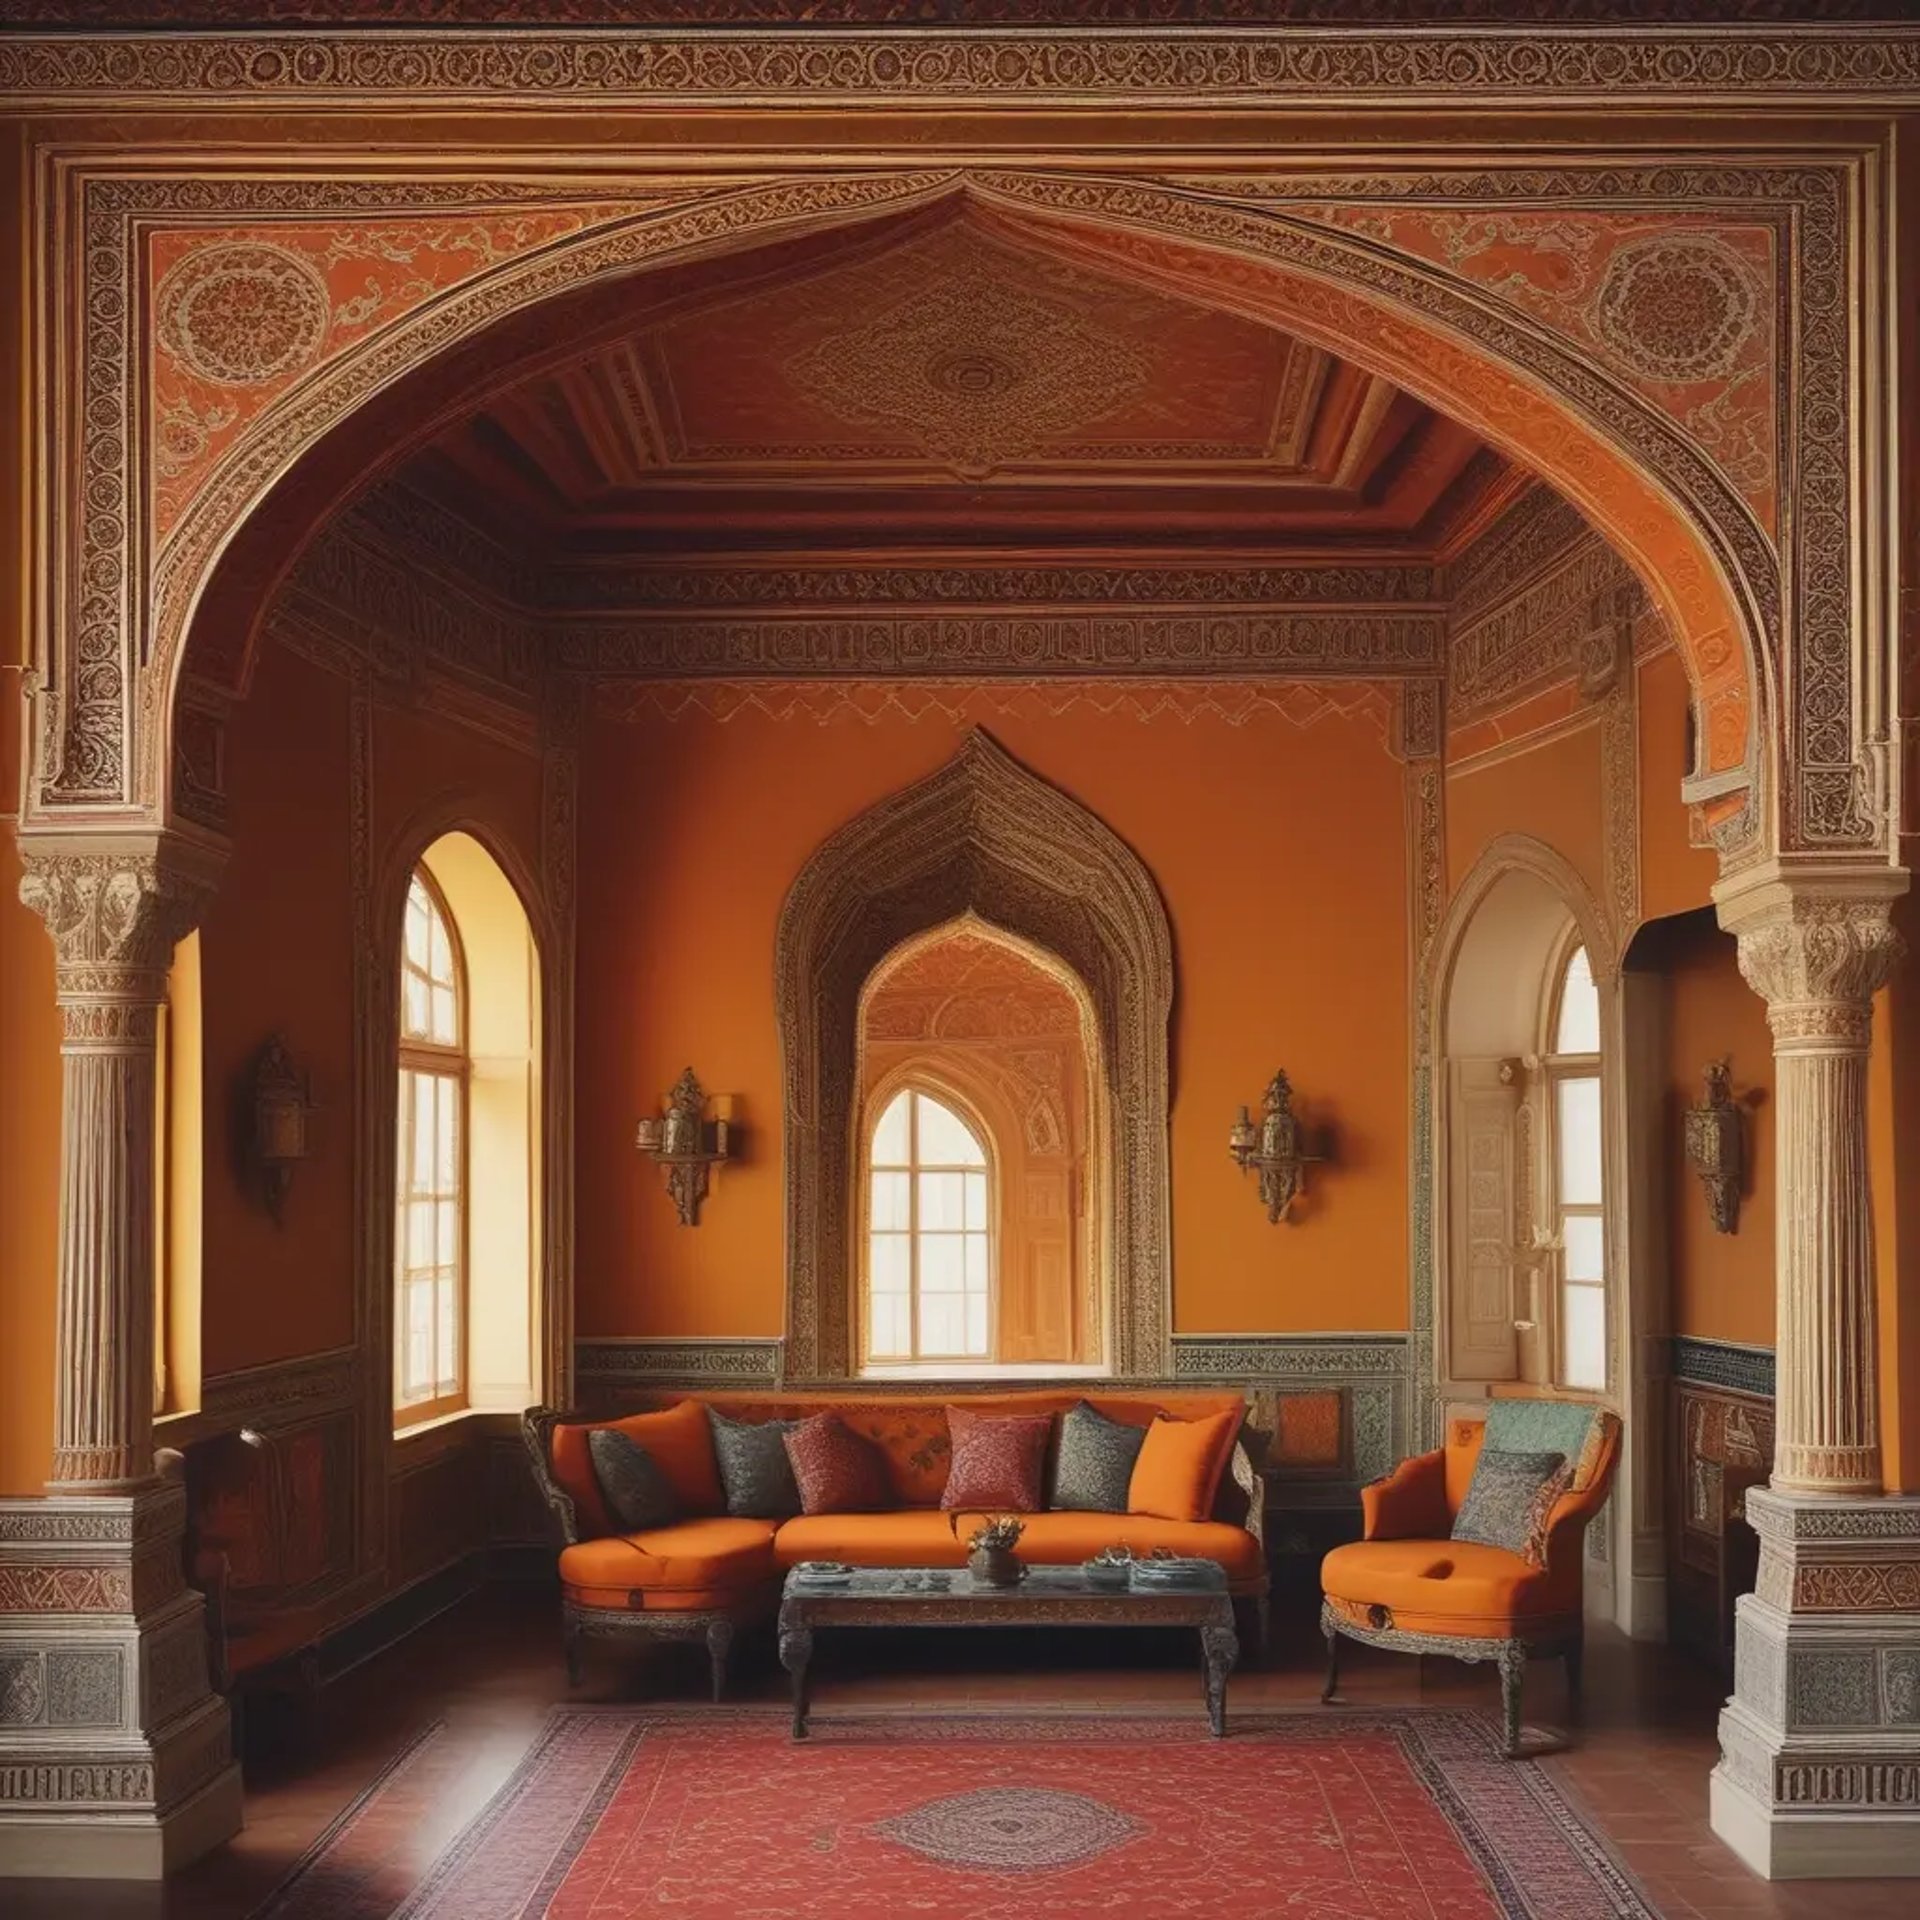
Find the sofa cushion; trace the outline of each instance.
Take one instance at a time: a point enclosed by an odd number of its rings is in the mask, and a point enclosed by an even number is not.
[[[1128,1511],[1178,1521],[1201,1521],[1211,1514],[1220,1478],[1229,1457],[1241,1419],[1233,1412],[1224,1412],[1189,1421],[1158,1414],[1147,1429],[1129,1484]]]
[[[785,1519],[801,1512],[800,1496],[784,1444],[784,1436],[797,1422],[780,1420],[757,1422],[733,1421],[712,1407],[707,1408],[718,1468],[725,1493],[727,1513],[734,1516]]]
[[[798,1423],[782,1436],[805,1513],[879,1512],[894,1504],[881,1453],[831,1412],[824,1412]]]
[[[678,1511],[684,1516],[715,1515],[725,1508],[706,1412],[699,1400],[684,1400],[664,1410],[639,1413],[614,1420],[559,1424],[552,1429],[550,1455],[555,1478],[575,1503],[579,1531],[583,1538],[619,1532],[602,1498],[590,1457],[590,1434],[596,1427],[610,1427],[628,1434],[649,1451],[672,1487]]]
[[[1461,1541],[1388,1540],[1350,1543],[1330,1551],[1322,1563],[1322,1586],[1328,1599],[1363,1626],[1371,1608],[1388,1609],[1393,1627],[1408,1631],[1494,1638],[1507,1637],[1552,1615],[1577,1615],[1581,1599],[1577,1566],[1570,1576],[1535,1567],[1502,1548]]]
[[[1607,1435],[1606,1421],[1614,1417],[1590,1404],[1531,1398],[1494,1399],[1487,1408],[1484,1445],[1487,1449],[1511,1453],[1556,1453],[1562,1455],[1570,1468],[1571,1491],[1583,1491],[1594,1477]]]
[[[1505,1548],[1536,1567],[1545,1563],[1548,1525],[1555,1503],[1567,1488],[1572,1472],[1559,1452],[1507,1452],[1488,1445],[1481,1449],[1469,1489],[1452,1526],[1452,1539]]]
[[[569,1598],[583,1605],[625,1607],[654,1604],[672,1595],[728,1593],[737,1600],[741,1590],[771,1580],[775,1573],[773,1525],[763,1520],[705,1516],[665,1527],[583,1541],[561,1550],[558,1573]]]
[[[1050,1508],[1086,1512],[1126,1512],[1133,1470],[1147,1433],[1144,1426],[1108,1419],[1084,1399],[1061,1417],[1047,1504]]]
[[[984,1509],[1025,1514],[1041,1507],[1044,1460],[1053,1425],[1050,1415],[987,1415],[952,1406],[946,1412],[952,1442],[948,1476],[940,1501],[942,1510]]]
[[[626,1533],[669,1525],[677,1516],[673,1490],[663,1471],[648,1450],[627,1434],[612,1428],[595,1428],[588,1436],[591,1462],[605,1505],[619,1530]]]
[[[965,1536],[955,1531],[957,1516],[926,1508],[905,1508],[886,1513],[821,1513],[788,1520],[776,1530],[773,1549],[775,1562],[782,1570],[804,1560],[837,1560],[868,1567],[959,1567],[966,1562]]]
[[[1179,1554],[1211,1559],[1221,1563],[1231,1581],[1242,1584],[1257,1582],[1264,1570],[1260,1543],[1243,1528],[1222,1521],[1174,1521],[1147,1515],[1097,1512],[1046,1511],[1025,1516],[1025,1528],[1014,1553],[1023,1560],[1035,1565],[1077,1565],[1108,1546],[1125,1546],[1143,1557],[1162,1547]],[[985,1513],[953,1515],[962,1542],[988,1517]]]

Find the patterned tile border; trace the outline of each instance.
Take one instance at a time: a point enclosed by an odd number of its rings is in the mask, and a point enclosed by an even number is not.
[[[783,1341],[755,1338],[671,1339],[645,1338],[577,1339],[574,1349],[574,1373],[578,1394],[584,1403],[612,1396],[629,1387],[688,1386],[773,1387],[781,1383]]]
[[[1673,1379],[1770,1398],[1775,1395],[1775,1356],[1773,1348],[1687,1336],[1672,1337],[1671,1371]]]

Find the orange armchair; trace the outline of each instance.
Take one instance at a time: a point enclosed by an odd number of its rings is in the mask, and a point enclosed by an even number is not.
[[[1363,1538],[1329,1552],[1322,1566],[1322,1625],[1330,1655],[1323,1701],[1336,1698],[1340,1637],[1399,1650],[1497,1662],[1502,1680],[1506,1754],[1518,1755],[1521,1688],[1529,1656],[1564,1659],[1571,1707],[1577,1712],[1583,1639],[1583,1536],[1607,1496],[1620,1445],[1618,1417],[1595,1408],[1581,1433],[1578,1409],[1558,1403],[1529,1403],[1542,1418],[1562,1421],[1577,1440],[1568,1450],[1573,1479],[1549,1515],[1544,1563],[1537,1565],[1505,1548],[1452,1539],[1453,1524],[1471,1482],[1487,1427],[1481,1418],[1450,1421],[1445,1446],[1404,1461],[1388,1476],[1362,1489]]]

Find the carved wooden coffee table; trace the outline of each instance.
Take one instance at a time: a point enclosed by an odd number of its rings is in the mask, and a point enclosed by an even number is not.
[[[778,1620],[780,1660],[792,1677],[794,1739],[806,1738],[810,1671],[815,1629],[875,1627],[1189,1627],[1199,1630],[1207,1708],[1214,1736],[1225,1735],[1225,1685],[1238,1656],[1238,1639],[1224,1571],[1212,1565],[1165,1584],[1115,1587],[1091,1582],[1078,1567],[1030,1567],[1016,1587],[989,1587],[958,1569],[858,1569],[841,1584],[816,1583],[790,1571],[785,1584]]]

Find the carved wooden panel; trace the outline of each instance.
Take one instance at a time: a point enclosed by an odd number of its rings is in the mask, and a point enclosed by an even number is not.
[[[424,1459],[406,1464],[394,1475],[389,1506],[388,1561],[389,1586],[399,1589],[482,1548],[487,1539],[487,1484],[483,1462],[474,1439],[463,1435],[457,1444],[431,1450]]]
[[[1729,1676],[1733,1670],[1733,1607],[1739,1595],[1753,1589],[1758,1563],[1758,1540],[1744,1517],[1745,1494],[1752,1486],[1765,1483],[1773,1466],[1774,1412],[1772,1399],[1681,1378],[1674,1381],[1668,1514],[1669,1544],[1669,1639]]]

